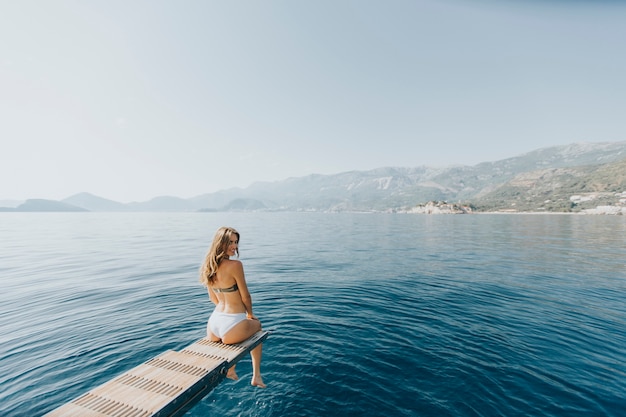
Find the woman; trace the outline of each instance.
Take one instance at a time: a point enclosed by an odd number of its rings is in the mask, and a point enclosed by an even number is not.
[[[251,297],[247,287],[242,264],[239,260],[234,260],[230,258],[238,254],[239,233],[235,229],[227,227],[221,227],[217,231],[200,271],[200,280],[207,287],[211,301],[215,304],[215,308],[208,321],[207,328],[207,336],[210,340],[227,344],[234,344],[244,341],[257,332],[261,330],[261,323],[253,314]],[[253,370],[251,385],[266,388],[260,372],[262,352],[262,345],[260,344],[251,351]],[[238,377],[234,366],[229,369],[227,377],[237,381]]]

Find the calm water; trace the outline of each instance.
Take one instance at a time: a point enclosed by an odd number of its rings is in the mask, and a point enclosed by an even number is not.
[[[215,230],[222,225],[235,226],[242,234],[240,249],[257,314],[272,333],[264,346],[264,375],[268,390],[249,387],[250,359],[239,362],[240,382],[225,381],[191,411],[190,416],[262,416],[624,416],[626,398],[626,217],[555,215],[483,215],[449,216],[294,213],[130,213],[1,213],[0,218],[0,330],[0,416],[38,416],[168,349],[178,350],[203,336],[211,306],[204,288],[197,282],[197,270]]]

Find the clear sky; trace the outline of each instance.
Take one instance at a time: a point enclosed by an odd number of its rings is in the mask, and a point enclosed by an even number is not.
[[[398,167],[468,165],[512,157],[538,148],[580,142],[626,141],[626,3],[618,1],[482,0],[325,0],[305,1],[169,0],[0,0],[0,199],[63,198],[84,191],[121,202],[143,201],[162,194],[187,198],[222,189],[313,174],[328,174],[390,166]]]

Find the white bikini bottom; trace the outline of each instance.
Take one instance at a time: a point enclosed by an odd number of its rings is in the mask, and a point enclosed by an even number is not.
[[[207,333],[209,331],[221,339],[231,330],[234,326],[247,318],[246,313],[226,313],[214,311],[211,315],[208,321],[207,326]]]

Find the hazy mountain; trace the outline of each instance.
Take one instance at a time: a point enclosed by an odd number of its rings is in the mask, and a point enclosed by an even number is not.
[[[497,209],[515,207],[521,210],[542,209],[547,210],[569,210],[573,206],[569,199],[571,194],[588,192],[593,189],[620,192],[626,191],[623,180],[626,170],[626,141],[607,143],[581,143],[540,149],[515,157],[493,162],[486,162],[471,166],[454,166],[441,168],[423,167],[387,167],[364,171],[353,171],[330,175],[315,174],[272,182],[257,182],[244,189],[232,188],[187,199],[168,196],[157,197],[149,201],[123,204],[82,192],[66,199],[62,202],[93,211],[220,211],[241,210],[384,211],[411,207],[431,201],[444,201],[469,204],[485,209]]]
[[[117,202],[99,197],[89,193],[83,192],[64,199],[62,202],[75,206],[81,207],[90,211],[128,211],[129,209],[127,205]]]
[[[481,163],[475,166],[459,166],[443,168],[418,167],[414,168],[381,168],[368,171],[354,171],[331,175],[313,175],[274,182],[258,182],[245,189],[235,189],[219,192],[219,199],[212,200],[217,194],[209,194],[195,198],[197,203],[205,203],[204,208],[218,209],[227,201],[239,198],[259,199],[268,209],[281,210],[328,210],[333,211],[356,210],[383,210],[410,206],[434,200],[443,200],[457,202],[479,200],[520,174],[547,168],[575,167],[591,164],[601,164],[626,158],[626,142],[614,143],[584,143],[541,149],[501,161]]]
[[[488,210],[509,208],[524,211],[573,211],[603,205],[614,205],[626,192],[626,155],[621,160],[605,164],[563,168],[546,168],[522,173],[517,175],[512,179],[474,202],[479,209]],[[573,200],[573,196],[588,197]]]
[[[204,194],[199,196],[188,199],[189,202],[194,209],[201,209],[209,208],[216,210],[219,208],[225,207],[232,201],[236,199],[244,198],[248,195],[246,193],[252,186],[245,190],[240,188],[234,188],[223,190],[208,194]]]
[[[28,212],[80,212],[89,211],[83,208],[78,207],[62,202],[52,200],[38,199],[29,199],[22,204],[15,208],[15,211]]]
[[[452,190],[456,191],[452,198],[462,200],[480,198],[510,180],[518,174],[548,168],[574,167],[593,164],[602,164],[626,158],[626,140],[625,142],[599,143],[581,143],[540,149],[515,157],[493,162],[486,162],[471,167],[463,166],[450,169],[433,179],[437,183]]]

